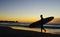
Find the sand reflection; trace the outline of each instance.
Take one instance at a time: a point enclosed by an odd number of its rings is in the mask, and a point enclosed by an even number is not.
[[[11,28],[19,30],[25,30],[32,31],[41,32],[41,29],[39,28],[30,28],[22,27],[14,26],[10,26]],[[46,28],[46,33],[51,33],[51,31],[47,29]],[[44,31],[43,30],[43,32],[44,32]]]

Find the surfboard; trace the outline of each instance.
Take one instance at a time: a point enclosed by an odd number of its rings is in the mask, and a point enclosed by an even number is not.
[[[28,27],[32,28],[37,27],[43,24],[45,24],[49,22],[55,18],[53,17],[49,17],[45,18],[41,20],[39,20],[29,25],[31,26]]]

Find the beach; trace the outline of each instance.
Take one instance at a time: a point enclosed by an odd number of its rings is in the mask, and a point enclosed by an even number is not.
[[[6,27],[0,26],[0,37],[59,37],[60,35],[60,34],[56,34],[48,33],[43,33],[34,31],[22,30],[13,29],[9,27]]]

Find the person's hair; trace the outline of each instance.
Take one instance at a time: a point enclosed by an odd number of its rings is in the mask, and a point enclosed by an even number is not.
[[[40,15],[41,18],[43,15]]]

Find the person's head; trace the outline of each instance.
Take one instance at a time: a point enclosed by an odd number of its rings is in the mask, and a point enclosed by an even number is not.
[[[40,15],[41,18],[43,15]]]

